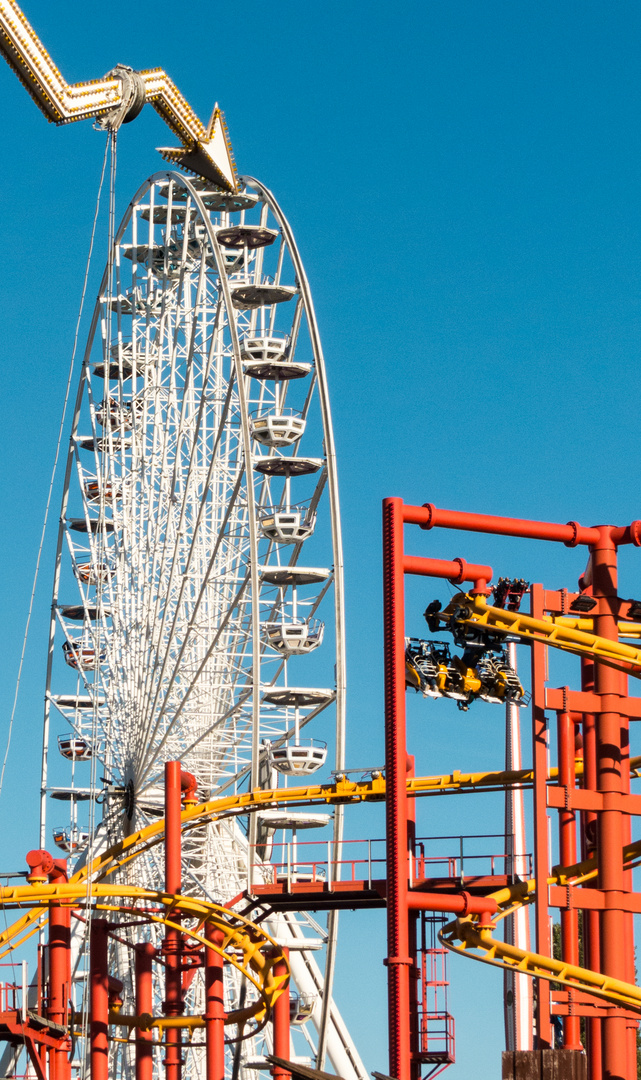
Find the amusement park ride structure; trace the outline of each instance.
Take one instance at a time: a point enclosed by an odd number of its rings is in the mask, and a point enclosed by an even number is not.
[[[114,134],[150,101],[183,143],[163,156],[196,176],[161,172],[142,185],[115,234],[89,334],[72,427],[56,563],[46,696],[41,846],[27,854],[26,884],[0,889],[0,906],[20,916],[0,934],[0,960],[40,932],[36,977],[0,984],[2,1075],[13,1075],[24,1051],[24,1073],[44,1080],[108,1076],[246,1078],[268,1068],[277,1079],[325,1080],[325,1055],[344,1080],[365,1080],[359,1054],[331,998],[339,910],[386,908],[389,1052],[388,1080],[430,1078],[454,1062],[454,1024],[447,1007],[446,956],[449,950],[501,968],[521,1020],[508,1033],[503,1076],[630,1080],[636,1077],[641,991],[635,984],[633,918],[641,909],[632,881],[641,843],[631,841],[631,818],[641,813],[641,797],[629,791],[641,759],[630,758],[629,723],[641,718],[641,699],[628,695],[627,677],[641,678],[641,602],[618,596],[616,551],[623,545],[641,546],[641,525],[583,527],[448,511],[387,498],[383,511],[385,674],[385,767],[352,781],[344,759],[344,622],[338,492],[325,369],[309,288],[290,227],[272,194],[255,179],[238,180],[221,112],[204,128],[166,73],[117,67],[101,80],[68,86],[14,0],[0,0],[0,43],[5,56],[49,120],[62,124],[93,116]],[[531,649],[532,768],[513,759],[494,772],[417,776],[406,738],[406,694],[455,699],[462,710],[481,700],[505,707],[512,742],[528,699],[515,668],[516,643]],[[588,563],[575,591],[501,578],[488,566],[405,553],[405,526],[584,546]],[[471,871],[463,850],[434,857],[416,831],[416,800],[423,796],[505,791],[510,823],[481,869]],[[350,857],[341,832],[344,807],[368,801],[386,803],[385,857]],[[452,642],[408,635],[404,604],[406,575],[469,586],[444,607],[426,595],[427,628]],[[335,767],[331,784],[309,780],[327,759],[326,743],[301,737],[301,729],[332,708],[335,714]],[[579,663],[579,688],[548,686],[547,648],[557,648]],[[56,719],[65,724],[58,750],[72,766],[71,784],[54,788],[49,781],[49,739]],[[317,612],[332,613],[324,647],[335,668],[335,686],[309,685],[326,670],[315,655],[312,679],[295,680],[325,637]],[[63,860],[46,851],[48,797],[70,804],[70,824],[53,829]],[[533,871],[528,872],[523,823],[523,790],[533,790]],[[333,839],[303,847],[298,831],[328,824],[333,811]],[[549,810],[558,815],[559,866],[550,867]],[[549,911],[560,911],[560,956],[553,956]],[[556,716],[558,764],[550,765],[549,715]],[[306,1038],[311,1058],[295,1057],[294,1030]],[[92,807],[87,828],[78,823],[78,806]],[[76,782],[84,762],[92,773],[88,787]],[[318,566],[299,561],[302,551],[319,553]],[[324,975],[312,955],[325,947]],[[92,821],[97,798],[103,801],[102,821]],[[537,941],[529,948],[529,907]],[[314,920],[327,912],[327,930]]]

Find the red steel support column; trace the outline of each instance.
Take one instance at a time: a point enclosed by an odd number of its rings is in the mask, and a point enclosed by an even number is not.
[[[583,717],[583,787],[588,790],[597,791],[596,719],[594,714],[585,713]],[[595,910],[583,909],[583,927],[584,961],[586,967],[596,972],[601,972],[600,941],[600,927],[599,912]],[[602,1080],[603,1073],[602,1058],[602,1035],[601,1018],[586,1018],[588,1080]],[[582,859],[595,854],[596,844],[597,813],[590,811],[582,813],[583,842]],[[581,658],[581,687],[583,691],[594,692],[594,664],[592,660]],[[595,882],[588,882],[582,888],[595,888]]]
[[[410,996],[410,1032],[411,1072],[412,1080],[420,1080],[421,1075],[420,1046],[418,995],[418,983],[420,975],[417,952],[419,912],[410,910],[408,916],[408,949],[411,960],[409,992]],[[410,863],[410,882],[414,884],[416,873],[416,799],[408,799],[407,804],[408,828],[407,841]],[[406,775],[408,779],[415,777],[415,757],[407,754]]]
[[[547,879],[549,875],[547,788],[548,755],[547,750],[547,726],[545,714],[545,646],[535,642],[531,649],[532,672],[533,744],[534,787],[533,794],[534,828],[534,865],[537,882],[535,914],[536,952],[551,956],[549,911],[547,901]],[[550,983],[542,978],[535,981],[536,991],[536,1049],[552,1048],[552,1030],[550,1018]],[[544,590],[540,584],[533,584],[531,588],[531,613],[534,618],[542,618],[544,611]]]
[[[152,1014],[153,1009],[152,962],[156,954],[156,948],[149,942],[142,942],[135,945],[136,1010],[137,1015]],[[136,1080],[152,1080],[153,1072],[152,1030],[144,1031],[139,1029],[136,1034],[135,1069]]]
[[[273,1036],[273,1052],[275,1056],[290,1061],[290,995],[288,982],[285,989],[274,1004],[272,1014]],[[276,961],[273,969],[275,977],[287,974],[288,968],[287,958],[289,954],[287,948],[281,949],[284,958]],[[292,1080],[291,1073],[279,1066],[273,1066],[272,1073],[274,1080]]]
[[[71,974],[70,939],[70,924],[71,912],[69,908],[51,905],[49,917],[49,995],[47,1015],[52,1022],[62,1026],[68,1026],[68,1004],[70,996]],[[50,1052],[50,1080],[70,1080],[71,1068],[68,1054],[70,1047],[70,1041],[66,1039],[64,1045]],[[60,873],[56,880],[67,881],[67,860],[53,860]]]
[[[409,979],[412,960],[409,953],[408,910],[408,854],[407,847],[408,825],[406,785],[406,760],[404,610],[403,540],[403,504],[399,498],[387,498],[383,503],[384,660],[385,672],[385,764],[386,788],[387,925],[388,955],[385,962],[388,969],[389,1075],[396,1080],[411,1080],[410,1005]]]
[[[225,1068],[224,1026],[225,1020],[223,972],[224,962],[222,955],[209,948],[205,948],[205,982],[206,1002],[205,1021],[206,1043],[206,1080],[224,1080]],[[222,931],[207,922],[204,931],[205,939],[221,947],[225,939]]]
[[[108,1026],[109,1012],[108,940],[109,923],[105,920],[93,920],[91,924],[90,937],[90,1046],[91,1080],[109,1080]]]
[[[576,786],[575,751],[575,723],[569,712],[560,712],[557,717],[558,725],[558,740],[559,784],[565,788],[568,794],[574,791]],[[577,861],[576,824],[575,811],[562,809],[559,814],[559,838],[560,862],[562,866],[573,866]],[[577,909],[561,910],[562,960],[574,965],[579,965],[579,926]],[[580,1016],[569,1015],[563,1019],[563,1049],[583,1050],[580,1035]],[[571,1009],[573,992],[569,990],[569,1003]],[[566,796],[566,806],[569,801]]]
[[[181,765],[177,760],[165,763],[165,888],[169,894],[178,894],[181,890]],[[178,929],[167,928],[162,949],[165,957],[166,973],[166,995],[162,1010],[169,1017],[179,1017],[183,1011],[181,961],[181,933]],[[181,1028],[168,1028],[165,1033],[166,1046],[165,1065],[166,1080],[182,1080]],[[174,914],[174,922],[180,918]]]
[[[619,810],[607,808],[598,814],[597,851],[599,866],[599,887],[605,894],[605,908],[601,914],[601,957],[603,973],[625,981],[627,974],[625,916],[619,905],[619,897],[625,887],[621,852],[624,834],[622,814]],[[598,791],[605,793],[622,791],[622,729],[624,725],[620,704],[621,682],[617,671],[597,661],[595,665],[595,689],[601,700],[601,711],[596,718]],[[599,600],[594,619],[595,634],[618,641],[617,566],[617,553],[608,527],[601,527],[599,541],[591,548],[593,595]],[[614,1015],[603,1019],[603,1062],[604,1080],[635,1080],[630,1076],[627,1046],[627,1026],[625,1018]]]

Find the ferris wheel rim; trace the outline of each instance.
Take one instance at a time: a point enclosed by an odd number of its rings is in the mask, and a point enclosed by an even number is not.
[[[301,296],[311,342],[325,437],[325,467],[328,478],[334,559],[332,576],[335,618],[336,682],[331,698],[336,704],[336,769],[344,767],[345,668],[344,603],[343,569],[335,449],[328,396],[323,352],[309,285],[291,227],[270,190],[253,178],[247,178],[247,185],[259,190],[281,229],[285,246],[295,268],[298,292]],[[155,173],[142,183],[127,207],[114,238],[114,251],[122,241],[136,208],[154,184],[175,182],[190,195],[206,230],[209,243],[216,260],[233,349],[233,360],[237,387],[243,387],[243,373],[241,348],[229,281],[226,274],[216,228],[212,225],[208,210],[193,180],[173,171],[163,170]],[[250,567],[252,575],[251,595],[259,594],[261,564],[258,554],[256,525],[257,519],[252,472],[252,438],[249,423],[249,409],[245,400],[241,408],[244,457],[243,473],[246,479],[247,497],[253,508],[250,517],[253,533]],[[108,267],[102,277],[87,339],[74,416],[73,433],[77,432],[79,413],[87,383],[92,348],[101,316],[105,310],[104,299],[109,284]],[[54,588],[58,590],[60,582],[59,575],[65,529],[66,510],[74,461],[74,449],[71,442],[65,479]],[[260,711],[260,678],[255,678],[252,694],[254,711],[252,757],[252,786],[258,786],[257,770]],[[252,670],[260,672],[260,625],[258,604],[252,604]],[[335,816],[334,851],[338,854],[342,837],[342,807]],[[51,672],[52,638],[48,656],[47,700],[51,700]],[[335,931],[328,945],[328,960],[332,964],[336,948]],[[291,565],[297,565],[302,547],[300,543],[294,550]],[[105,400],[109,390],[109,372],[105,372]],[[327,1011],[322,1026],[326,1030],[329,1019]]]

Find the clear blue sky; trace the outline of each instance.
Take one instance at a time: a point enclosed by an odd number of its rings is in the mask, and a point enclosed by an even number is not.
[[[380,500],[390,494],[457,508],[589,523],[641,518],[637,481],[640,324],[640,168],[641,11],[630,0],[518,3],[432,0],[399,4],[327,0],[322,4],[156,0],[153,5],[28,2],[26,12],[69,81],[99,76],[117,62],[166,68],[204,119],[217,99],[226,113],[239,167],[271,185],[293,225],[314,292],[326,352],[340,465],[346,550],[350,681],[350,761],[357,766],[382,762]],[[59,130],[48,125],[7,67],[0,70],[5,165],[0,176],[3,257],[0,278],[3,365],[2,564],[0,743],[9,713],[69,358],[104,140],[86,124]],[[49,535],[0,820],[4,841],[1,869],[18,869],[36,834],[39,741],[54,530]],[[386,1070],[382,914],[346,916],[336,994],[370,1069]],[[502,710],[481,707],[461,715],[444,704],[411,703],[410,739],[420,773],[502,764]],[[462,960],[451,967],[460,1057],[450,1076],[488,1080],[498,1075],[502,1033],[500,975]],[[498,572],[570,587],[582,569],[581,554],[534,544],[493,546],[489,540],[418,534],[415,550],[492,562]],[[142,180],[162,166],[153,148],[168,141],[165,128],[149,109],[119,139],[118,213]],[[501,802],[488,795],[479,800],[427,800],[421,809],[421,833],[500,831]],[[380,809],[353,811],[351,835],[382,834]],[[640,595],[639,554],[625,552],[623,595]],[[412,594],[409,631],[420,634],[425,591]]]

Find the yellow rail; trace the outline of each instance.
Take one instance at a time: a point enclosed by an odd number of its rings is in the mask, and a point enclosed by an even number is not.
[[[46,919],[50,903],[64,903],[75,906],[91,900],[99,910],[135,910],[135,904],[145,901],[164,907],[168,913],[154,917],[157,922],[172,925],[170,913],[177,910],[198,920],[193,936],[204,943],[198,932],[205,921],[214,919],[226,935],[239,932],[238,926],[254,927],[231,909],[192,898],[116,884],[100,883],[164,839],[164,819],[159,820],[120,841],[74,874],[68,884],[32,885],[0,888],[0,907],[6,910],[29,908],[19,919],[0,933],[0,960],[29,939]],[[371,802],[385,800],[386,784],[383,775],[364,781],[341,780],[331,784],[256,791],[215,799],[181,812],[182,830],[198,827],[204,822],[275,806]],[[447,947],[487,962],[577,986],[612,1000],[624,1000],[613,997],[612,980],[584,969],[572,969],[546,957],[521,952],[494,940],[489,932],[476,927],[474,918],[448,924],[444,941]],[[533,783],[533,771],[526,769],[515,771],[460,772],[407,779],[407,792],[410,797],[521,786]],[[491,894],[501,908],[500,919],[534,898],[534,881],[530,881]],[[576,884],[596,875],[597,869],[593,859],[574,867],[556,871],[549,884]],[[262,993],[255,1019],[262,1023],[278,993],[278,985],[272,992],[268,967],[263,983],[248,975]],[[266,941],[275,944],[261,928],[257,928],[262,944],[242,953],[245,959],[251,954],[249,967]],[[624,849],[627,863],[641,856],[641,842]],[[631,771],[638,775],[641,756],[630,760]],[[115,897],[132,900],[131,906],[108,902]],[[629,984],[625,985],[625,1003],[634,1000]],[[582,761],[576,761],[577,776],[582,774]],[[553,782],[558,774],[554,768],[547,778]],[[122,1024],[131,1026],[133,1019],[122,1017]],[[483,956],[474,956],[470,948],[482,950]],[[237,1017],[229,1023],[241,1023]],[[638,1007],[641,1012],[641,990]]]
[[[558,982],[570,989],[577,989],[632,1010],[641,1014],[641,987],[608,976],[597,972],[516,947],[493,937],[491,930],[477,926],[481,916],[469,916],[449,922],[439,934],[440,941],[450,950],[479,961],[550,981]],[[534,901],[536,881],[528,880],[492,893],[487,896],[499,905],[499,914],[492,916],[493,924],[512,914],[519,908]],[[597,876],[598,868],[595,858],[591,858],[573,867],[554,868],[552,876],[547,879],[547,885],[579,885]],[[641,855],[641,840],[623,848],[624,865],[629,868],[637,864]]]
[[[456,622],[466,625],[485,626],[494,633],[517,636],[526,643],[539,642],[569,652],[597,659],[630,675],[641,678],[641,650],[617,641],[611,641],[596,634],[576,629],[563,623],[536,619],[518,612],[512,612],[488,605],[484,597],[470,594],[458,593],[443,612],[438,613],[438,618],[447,621],[452,617]]]
[[[586,617],[554,616],[544,616],[543,621],[585,632],[593,632],[594,623],[592,618]],[[619,637],[634,639],[641,639],[641,623],[621,621],[618,624],[618,629]]]
[[[0,889],[0,905],[6,910],[29,907],[40,917],[52,904],[68,907],[84,906],[89,899],[94,910],[144,915],[146,920],[179,930],[201,945],[218,953],[255,986],[260,998],[245,1009],[230,1012],[224,1023],[243,1026],[252,1018],[256,1023],[247,1036],[255,1034],[267,1021],[274,1003],[282,992],[290,974],[275,975],[273,969],[276,961],[284,959],[282,951],[275,940],[261,927],[235,912],[220,905],[196,898],[126,885],[70,882],[66,883],[24,885]],[[112,1023],[149,1028],[168,1026],[163,1018],[147,1017],[143,1018],[121,1017],[115,1012],[109,1015]],[[206,923],[223,932],[222,942],[216,944],[206,938],[202,932]],[[179,916],[186,916],[196,924],[187,925]],[[184,1018],[186,1027],[193,1018]],[[9,927],[4,936],[8,935],[13,928]]]

